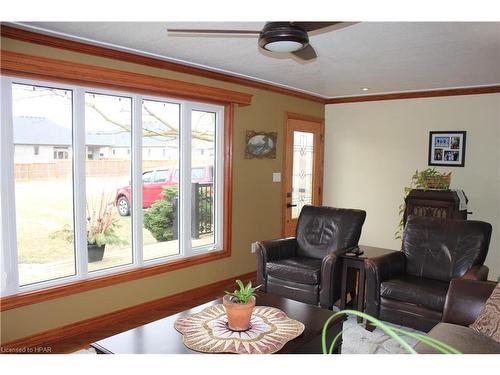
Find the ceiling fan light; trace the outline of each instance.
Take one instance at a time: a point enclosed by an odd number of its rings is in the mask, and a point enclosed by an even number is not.
[[[276,52],[295,52],[307,46],[309,41],[307,33],[303,29],[288,22],[267,22],[259,36],[259,46],[269,51]]]
[[[305,46],[301,43],[296,41],[288,40],[281,40],[283,41],[278,41],[270,42],[263,47],[267,50],[274,52],[293,52],[301,49]]]

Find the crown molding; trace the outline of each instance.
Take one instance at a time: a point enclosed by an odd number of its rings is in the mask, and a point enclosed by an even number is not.
[[[241,85],[273,92],[325,104],[325,98],[300,91],[282,87],[268,83],[261,82],[250,79],[183,64],[130,52],[110,48],[87,43],[44,34],[2,24],[0,30],[0,35],[3,37],[71,51],[133,63],[207,78]]]
[[[85,42],[72,40],[61,37],[45,34],[2,24],[0,30],[0,36],[8,38],[87,54],[164,69],[245,86],[264,90],[325,104],[336,104],[362,102],[436,97],[466,95],[488,94],[500,92],[500,85],[495,85],[414,91],[397,92],[355,96],[347,96],[326,98],[301,91],[251,79],[232,75],[228,73],[223,73],[203,68],[134,53],[96,45]]]
[[[327,99],[325,104],[333,104],[350,103],[361,102],[405,99],[424,98],[449,96],[470,95],[500,93],[500,85],[494,85],[490,86],[486,86],[470,87],[446,89],[419,91],[379,94],[367,95],[361,96],[339,97]]]
[[[252,95],[245,93],[204,85],[119,70],[49,58],[31,55],[4,50],[0,50],[1,54],[0,59],[1,63],[0,68],[2,74],[7,75],[39,79],[74,83],[75,84],[90,85],[128,91],[200,100],[215,103],[235,103],[243,106],[251,104]]]

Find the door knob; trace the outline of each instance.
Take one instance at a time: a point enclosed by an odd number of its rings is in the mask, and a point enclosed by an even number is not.
[[[298,205],[296,204],[292,204],[288,203],[287,206],[287,208],[295,207]]]

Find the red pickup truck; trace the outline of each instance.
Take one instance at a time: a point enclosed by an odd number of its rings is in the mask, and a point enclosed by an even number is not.
[[[178,185],[179,177],[179,172],[178,168],[161,167],[145,171],[142,176],[143,182],[143,208],[149,208],[154,203],[162,199],[161,193],[165,187]],[[120,216],[127,216],[130,214],[131,200],[131,185],[117,189],[115,202]],[[213,166],[192,167],[192,183],[198,183],[209,184],[213,183]]]

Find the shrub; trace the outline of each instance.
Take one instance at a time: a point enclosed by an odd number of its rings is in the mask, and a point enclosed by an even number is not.
[[[174,208],[174,202],[178,195],[178,191],[177,187],[166,187],[161,194],[163,199],[154,203],[150,208],[144,211],[144,227],[149,230],[155,239],[160,242],[165,241],[169,241],[174,239],[174,221],[175,217]]]
[[[165,187],[162,193],[162,200],[156,202],[148,209],[144,210],[144,227],[149,230],[154,238],[160,242],[174,240],[178,238],[174,235],[174,220],[175,222],[174,202],[178,196],[178,187]],[[198,218],[198,222],[192,221],[193,232],[202,233],[212,233],[212,199],[209,197],[207,200],[207,192],[200,189],[198,193],[199,200],[197,210]],[[210,195],[212,190],[210,190],[209,195]]]

